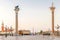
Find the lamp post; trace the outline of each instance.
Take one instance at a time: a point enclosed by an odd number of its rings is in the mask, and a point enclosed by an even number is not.
[[[15,6],[15,9],[14,9],[16,16],[15,14],[16,18],[16,36],[18,33],[18,16],[19,6]]]
[[[57,36],[59,36],[59,29],[60,27],[57,23],[57,26],[55,27],[57,30]]]
[[[6,24],[5,30],[6,32],[5,37],[7,37],[7,26]]]

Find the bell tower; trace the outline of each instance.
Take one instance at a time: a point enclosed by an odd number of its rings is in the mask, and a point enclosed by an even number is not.
[[[2,24],[1,31],[4,32],[4,23],[2,21]]]

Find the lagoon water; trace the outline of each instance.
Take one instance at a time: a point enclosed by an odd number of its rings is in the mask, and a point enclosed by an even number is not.
[[[6,36],[0,36],[0,40],[60,40],[60,37],[51,36],[47,36],[39,35],[25,35],[23,36],[10,36],[4,37]]]

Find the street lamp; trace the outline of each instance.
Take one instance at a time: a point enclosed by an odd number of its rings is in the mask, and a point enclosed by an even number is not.
[[[57,23],[57,26],[55,27],[57,30],[57,35],[59,35],[59,29],[60,27]]]
[[[13,30],[11,25],[10,30],[12,37],[13,35],[13,31],[12,33]]]
[[[7,24],[5,28],[6,33],[5,35],[7,38]]]

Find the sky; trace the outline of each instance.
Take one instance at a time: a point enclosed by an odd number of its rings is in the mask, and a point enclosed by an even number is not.
[[[19,23],[18,27],[20,27],[17,29],[22,30],[32,30],[30,31],[34,32],[32,31],[37,32],[41,30],[45,31],[50,30],[51,30],[51,12],[50,8],[52,3],[52,0],[0,0],[0,27],[1,29],[1,25],[3,21],[4,23],[5,28],[7,24],[8,27],[12,27],[11,26],[15,29],[15,10],[14,12],[15,6],[19,5],[19,9],[20,9],[18,13],[18,22],[19,20],[18,24]],[[55,8],[56,6],[55,12],[54,16],[55,14],[55,25],[54,26],[56,27],[58,23],[60,26],[60,7],[59,3],[60,5],[60,0],[53,0],[54,4]],[[56,28],[55,27],[55,29],[56,29]]]

